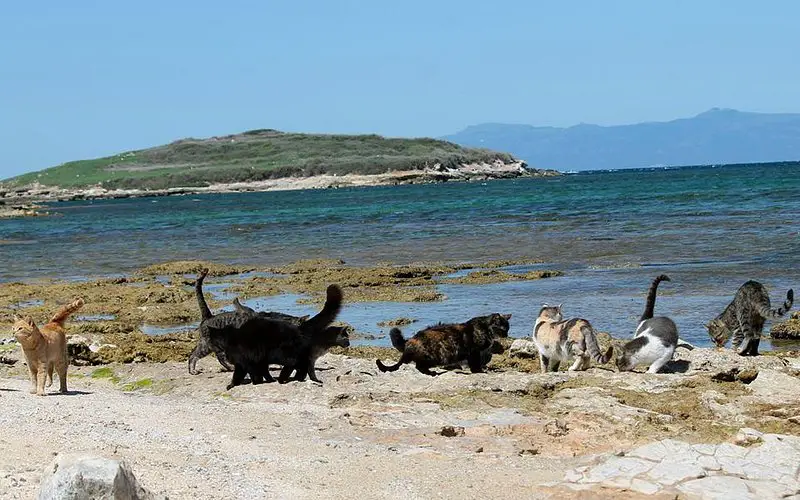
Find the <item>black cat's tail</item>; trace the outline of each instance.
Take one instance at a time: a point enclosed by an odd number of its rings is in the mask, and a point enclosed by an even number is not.
[[[197,299],[201,314],[202,320],[206,320],[214,316],[213,315],[210,310],[205,300],[203,293],[202,287],[204,279],[207,275],[209,271],[208,268],[204,268],[199,273],[195,282],[195,291]]]
[[[653,281],[649,289],[644,312],[640,318],[640,322],[649,319],[653,318],[658,285],[662,281],[671,281],[667,275],[662,274],[656,277]]]
[[[312,335],[320,333],[334,321],[341,309],[343,298],[342,290],[336,285],[329,285],[326,291],[326,301],[323,308],[319,313],[303,323],[302,322],[301,328]]]
[[[405,353],[401,357],[396,364],[392,365],[385,365],[380,359],[376,360],[376,364],[378,368],[381,372],[393,372],[397,370],[404,364],[409,362],[410,360]]]
[[[406,341],[400,329],[395,327],[391,329],[389,333],[391,342],[393,347],[399,351],[404,353]]]
[[[789,289],[787,293],[786,299],[782,306],[776,309],[771,309],[767,304],[760,310],[761,315],[766,318],[775,318],[783,316],[793,305],[793,289]]]

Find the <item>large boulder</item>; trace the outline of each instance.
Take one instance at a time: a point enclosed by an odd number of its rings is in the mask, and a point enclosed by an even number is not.
[[[43,474],[38,500],[80,500],[84,499],[103,500],[153,500],[154,496],[139,485],[130,468],[123,462],[90,455],[68,454],[59,454]]]

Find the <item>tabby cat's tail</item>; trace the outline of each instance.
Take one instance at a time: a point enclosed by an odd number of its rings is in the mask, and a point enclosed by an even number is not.
[[[242,304],[238,298],[234,298],[233,303],[234,308],[237,313],[243,314],[254,315],[258,313],[255,310]]]
[[[644,312],[640,318],[640,322],[649,319],[653,318],[658,285],[662,281],[671,281],[667,275],[662,274],[656,277],[653,281],[649,289],[648,294],[646,301],[646,306]]]
[[[84,304],[83,298],[79,298],[64,306],[56,312],[54,316],[50,320],[51,323],[56,323],[62,326],[67,319],[71,315],[80,309]]]
[[[587,349],[591,358],[595,360],[597,363],[604,364],[608,363],[613,354],[613,347],[609,346],[605,353],[601,354],[599,345],[597,339],[596,333],[591,326],[585,325],[581,327],[581,329]]]
[[[789,289],[787,293],[786,299],[782,306],[776,309],[770,309],[769,306],[764,306],[760,311],[761,315],[766,318],[775,318],[783,316],[793,305],[793,289]]]
[[[394,348],[401,352],[404,352],[405,348],[406,341],[402,334],[401,330],[395,327],[391,329],[389,334],[390,336],[391,342]]]
[[[204,279],[209,272],[208,268],[203,268],[200,272],[195,282],[195,291],[197,299],[201,314],[202,320],[207,320],[213,316],[205,300],[203,293],[202,287]]]
[[[336,285],[331,285],[327,286],[326,295],[326,301],[322,310],[317,314],[302,324],[301,327],[304,331],[311,333],[313,335],[321,332],[334,321],[341,309],[343,298],[342,290]]]

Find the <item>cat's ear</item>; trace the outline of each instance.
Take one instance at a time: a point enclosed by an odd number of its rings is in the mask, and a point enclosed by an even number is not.
[[[557,306],[556,307],[560,312],[562,309],[563,303],[561,303]]]
[[[512,314],[502,314],[501,316],[506,320],[510,320],[512,316]]]
[[[549,307],[547,303],[544,303],[543,302],[542,307],[545,308]]]
[[[20,321],[22,319],[18,314],[14,313],[13,314],[13,321],[18,322],[16,321]]]

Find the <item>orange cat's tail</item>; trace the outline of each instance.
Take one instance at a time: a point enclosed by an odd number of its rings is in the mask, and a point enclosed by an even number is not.
[[[52,323],[56,323],[63,326],[63,324],[68,318],[71,315],[80,309],[84,304],[84,300],[81,298],[79,298],[64,306],[58,311],[55,314],[50,321]]]

